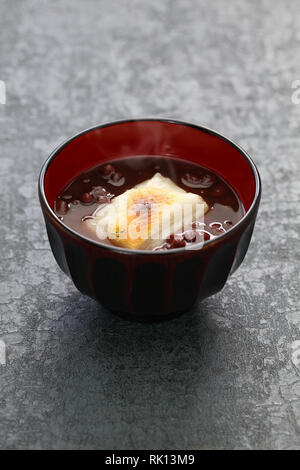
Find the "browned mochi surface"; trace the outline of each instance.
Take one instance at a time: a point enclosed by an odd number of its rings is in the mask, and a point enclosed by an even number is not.
[[[94,218],[85,221],[91,230],[95,231],[100,240],[107,238],[114,244],[123,248],[138,249],[154,249],[161,245],[171,234],[184,231],[186,225],[189,229],[194,221],[202,221],[205,213],[210,209],[201,196],[184,190],[173,183],[171,179],[164,177],[158,172],[151,179],[147,180],[131,189],[116,197],[108,204],[96,213]]]

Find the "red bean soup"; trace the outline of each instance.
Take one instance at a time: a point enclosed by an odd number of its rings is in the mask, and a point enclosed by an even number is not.
[[[154,251],[169,250],[185,247],[190,248],[197,247],[197,243],[215,238],[227,231],[241,219],[245,213],[243,205],[233,188],[219,175],[197,164],[176,158],[152,156],[136,156],[119,159],[104,163],[86,171],[78,176],[60,192],[55,202],[55,213],[69,228],[86,237],[99,242],[96,232],[91,231],[86,224],[86,220],[95,218],[96,214],[99,216],[101,209],[111,203],[114,198],[141,183],[150,179],[157,173],[172,180],[178,187],[190,193],[194,193],[201,196],[209,207],[201,222],[194,220],[188,230],[170,234],[163,243],[156,247]],[[107,238],[101,241],[113,246],[114,241]]]

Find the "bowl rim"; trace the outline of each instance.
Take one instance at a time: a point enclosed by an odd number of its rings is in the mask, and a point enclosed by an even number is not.
[[[132,255],[136,254],[143,255],[168,256],[184,252],[187,253],[192,253],[200,251],[231,237],[243,225],[247,223],[255,212],[260,200],[261,194],[261,179],[257,167],[247,152],[240,146],[233,141],[217,131],[207,127],[196,124],[175,119],[161,118],[132,118],[106,122],[106,123],[94,125],[75,134],[65,140],[54,149],[44,163],[40,172],[39,179],[38,189],[40,201],[49,216],[64,230],[71,233],[74,236],[91,244],[108,250]],[[63,223],[51,208],[46,197],[45,190],[45,176],[48,168],[59,153],[71,142],[82,135],[95,130],[124,123],[145,122],[165,122],[182,126],[190,127],[215,136],[223,140],[237,150],[249,165],[254,177],[255,185],[255,193],[253,199],[249,208],[238,222],[223,234],[218,236],[212,240],[204,241],[202,245],[194,249],[179,248],[172,250],[153,251],[151,250],[134,250],[106,244],[99,241],[93,240],[80,234]]]

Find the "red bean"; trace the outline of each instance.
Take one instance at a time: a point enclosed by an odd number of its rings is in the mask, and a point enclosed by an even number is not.
[[[121,173],[117,172],[116,172],[112,174],[109,180],[109,183],[115,186],[122,186],[124,184],[125,180],[125,179]]]
[[[214,183],[215,179],[213,175],[209,174],[210,173],[196,174],[186,173],[182,178],[182,182],[187,186],[189,186],[195,188],[207,188],[211,187]]]
[[[225,232],[225,230],[222,225],[222,224],[218,222],[213,222],[215,223],[211,223],[210,226],[213,231],[214,234],[221,234]]]
[[[214,229],[218,229],[223,226],[222,225],[222,224],[218,222],[214,222],[216,223],[212,223],[211,222],[210,227]]]
[[[201,187],[205,188],[209,188],[210,187],[214,184],[215,178],[213,175],[207,173],[203,175],[202,174],[201,181]]]
[[[196,235],[197,235],[195,230],[189,230],[185,231],[183,235],[186,242],[192,243],[193,242],[196,240]]]
[[[92,189],[91,193],[96,197],[102,195],[100,196],[105,195],[106,195],[106,191],[104,187],[100,186],[93,186]]]
[[[94,198],[92,194],[86,192],[82,194],[81,199],[82,202],[88,204],[86,203],[90,203],[94,201]]]
[[[122,174],[118,172],[117,172],[113,174],[111,178],[114,182],[118,182],[122,177]]]
[[[170,246],[170,248],[180,248],[185,246],[186,244],[182,234],[173,234],[171,235],[170,236],[168,240],[167,238],[167,242]]]
[[[101,174],[104,178],[108,178],[115,172],[115,168],[110,164],[106,164],[108,165],[104,165],[100,170]]]
[[[102,204],[110,202],[110,200],[113,196],[113,194],[107,192],[105,188],[101,186],[93,186],[91,193],[96,201]]]
[[[55,211],[60,214],[66,214],[68,210],[69,209],[68,204],[66,201],[61,199],[57,199],[55,205]]]
[[[233,223],[231,220],[228,220],[224,221],[224,224],[229,227],[230,227],[234,224]]]
[[[194,184],[198,182],[199,182],[200,177],[194,174],[188,173],[187,172],[184,176],[184,180],[185,178],[188,183]]]
[[[201,236],[202,238],[203,236],[203,240],[206,241],[210,240],[210,238],[211,238],[209,233],[204,231],[199,231],[199,233]]]

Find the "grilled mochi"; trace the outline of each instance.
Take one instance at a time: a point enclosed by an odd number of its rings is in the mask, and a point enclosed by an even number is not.
[[[141,183],[114,198],[112,202],[98,209],[93,219],[87,219],[84,223],[88,224],[89,228],[95,232],[100,240],[108,238],[111,242],[117,246],[130,249],[150,250],[162,244],[171,234],[183,231],[184,227],[190,226],[193,222],[202,218],[209,208],[203,198],[196,194],[187,192],[178,186],[169,178],[163,176],[157,172],[152,178]]]

